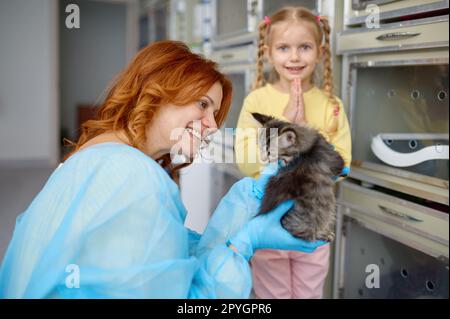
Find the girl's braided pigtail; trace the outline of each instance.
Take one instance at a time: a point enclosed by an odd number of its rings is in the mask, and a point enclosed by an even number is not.
[[[266,18],[265,20],[260,22],[258,26],[259,32],[259,38],[257,55],[256,68],[256,72],[254,80],[252,87],[252,91],[263,86],[265,81],[264,76],[264,51],[265,39],[267,28],[270,26]]]
[[[330,103],[333,107],[333,114],[335,119],[339,113],[339,105],[334,93],[333,74],[331,56],[330,40],[330,36],[331,28],[330,29],[328,18],[324,17],[320,17],[318,20],[319,24],[321,24],[324,32],[324,46],[323,44],[324,52],[324,68],[323,72],[324,72],[323,88],[328,95]],[[334,132],[337,128],[337,121],[332,121],[332,125],[328,129],[329,132]],[[329,112],[325,112],[325,115]]]

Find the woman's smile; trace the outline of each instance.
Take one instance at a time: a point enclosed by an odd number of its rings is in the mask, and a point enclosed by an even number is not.
[[[202,134],[201,132],[197,130],[192,127],[187,127],[186,129],[192,137],[193,138],[195,138],[199,140],[202,140]]]

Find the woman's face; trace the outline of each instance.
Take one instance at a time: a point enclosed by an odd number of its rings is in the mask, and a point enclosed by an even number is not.
[[[320,55],[313,32],[308,24],[304,22],[290,23],[283,22],[276,24],[272,34],[273,40],[270,48],[266,47],[269,61],[272,64],[279,75],[281,81],[290,82],[295,78],[299,78],[303,81],[310,81],[316,66],[319,62]]]
[[[197,153],[203,140],[209,135],[217,130],[217,124],[215,118],[220,108],[223,96],[222,87],[221,83],[216,81],[210,88],[198,101],[184,106],[180,106],[169,104],[162,106],[156,113],[147,129],[147,140],[146,144],[147,152],[154,159],[158,158],[170,152],[173,161],[175,156],[179,156],[178,161],[182,158],[193,159]]]

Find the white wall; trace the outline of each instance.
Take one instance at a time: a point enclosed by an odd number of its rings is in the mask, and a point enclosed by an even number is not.
[[[57,0],[0,0],[0,167],[13,165],[20,166],[22,162],[48,166],[57,164],[59,154],[58,141],[59,124],[58,101],[58,53]]]
[[[125,67],[127,60],[127,3],[80,0],[62,0],[60,4],[60,23],[61,97],[62,126],[68,131],[70,138],[74,139],[76,135],[76,108],[79,103],[96,104],[102,102],[102,94],[116,74]],[[72,3],[78,5],[80,10],[80,29],[65,29],[65,19],[68,14],[65,10],[66,6]]]

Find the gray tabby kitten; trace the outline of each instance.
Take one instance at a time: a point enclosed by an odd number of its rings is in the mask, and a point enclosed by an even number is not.
[[[278,159],[283,164],[277,175],[270,178],[266,188],[259,214],[265,214],[287,199],[295,200],[295,205],[281,220],[283,227],[293,235],[308,241],[323,240],[331,242],[334,238],[335,205],[334,184],[333,178],[340,175],[344,166],[344,160],[324,138],[317,130],[311,128],[282,121],[275,118],[257,113],[252,113],[253,117],[266,128],[260,136],[261,155],[262,159],[276,160],[276,151],[278,151]],[[278,128],[278,136],[271,136],[270,128]],[[277,138],[277,143],[270,143],[270,138]]]

